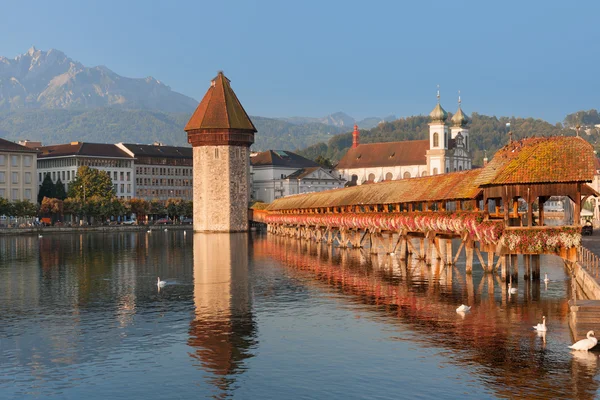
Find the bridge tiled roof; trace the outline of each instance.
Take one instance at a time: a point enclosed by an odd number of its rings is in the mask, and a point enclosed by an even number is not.
[[[543,183],[591,182],[595,173],[595,158],[592,146],[582,138],[558,136],[543,138],[529,138],[514,142],[499,150],[485,168],[477,183],[481,185],[491,185]]]
[[[275,200],[267,210],[279,210],[303,208],[311,208],[354,205],[365,205],[388,204],[442,200],[460,200],[475,199],[481,190],[475,183],[482,169],[476,169],[439,175],[390,181],[369,185],[363,185],[314,193],[289,196]]]
[[[425,177],[404,179],[314,193],[296,195],[277,199],[269,206],[268,210],[277,210],[311,208],[354,205],[366,205],[475,199],[485,186],[517,184],[584,182],[592,181],[595,171],[595,161],[592,146],[580,137],[550,137],[548,138],[529,138],[514,142],[499,150],[491,161],[484,168]]]

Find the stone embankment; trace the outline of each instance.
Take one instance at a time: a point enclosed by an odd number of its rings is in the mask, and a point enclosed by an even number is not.
[[[193,230],[193,225],[117,225],[115,226],[89,226],[67,227],[37,227],[15,228],[0,228],[0,235],[27,235],[73,233],[104,233],[127,232],[140,232],[150,230],[163,230],[166,228],[170,230]]]

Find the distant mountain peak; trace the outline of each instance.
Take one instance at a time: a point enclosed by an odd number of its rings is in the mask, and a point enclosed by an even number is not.
[[[131,109],[141,109],[171,112],[191,112],[199,104],[196,100],[171,90],[171,88],[155,78],[150,76],[143,78],[127,78],[119,75],[105,66],[88,67],[68,57],[60,50],[52,49],[44,51],[32,46],[27,52],[12,59],[0,56],[0,110],[10,110],[44,108],[51,109],[90,109],[100,107],[115,107]]]

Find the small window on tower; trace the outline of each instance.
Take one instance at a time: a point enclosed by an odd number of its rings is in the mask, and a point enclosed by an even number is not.
[[[439,147],[439,135],[436,131],[433,135],[433,147]]]

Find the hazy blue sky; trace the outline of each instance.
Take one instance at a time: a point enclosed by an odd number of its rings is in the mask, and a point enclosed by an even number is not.
[[[358,118],[391,114],[402,116],[429,113],[435,104],[436,84],[441,85],[442,105],[449,111],[455,111],[457,90],[461,90],[465,111],[496,115],[530,116],[560,122],[566,114],[581,109],[598,108],[599,74],[600,2],[532,1],[306,1],[131,1],[13,1],[0,2],[0,54],[12,58],[34,45],[41,50],[56,48],[88,66],[105,65],[119,74],[131,77],[153,76],[176,90],[200,100],[218,70],[223,69],[250,115],[272,116],[320,116],[340,110]]]

